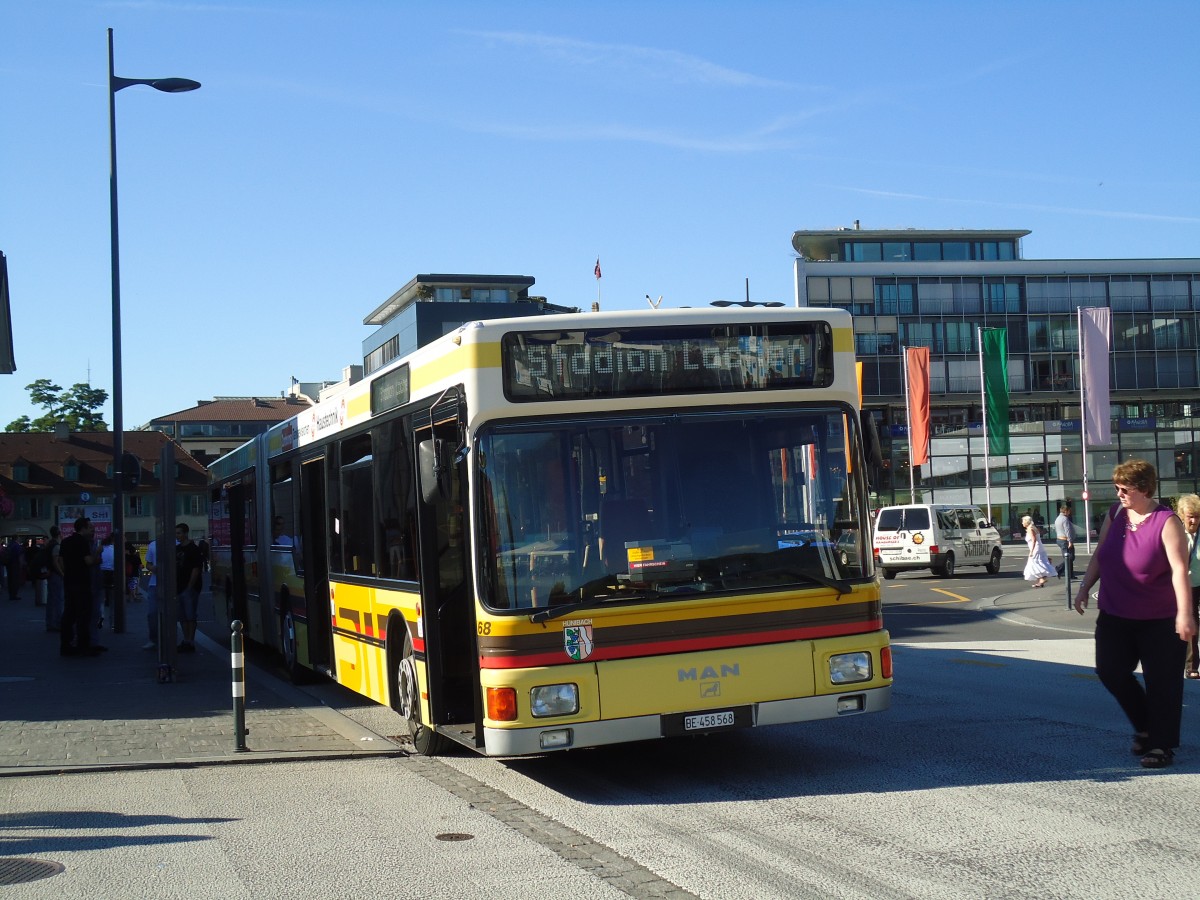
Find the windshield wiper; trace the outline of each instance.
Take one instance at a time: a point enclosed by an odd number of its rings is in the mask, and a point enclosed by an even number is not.
[[[624,594],[616,594],[596,596],[589,599],[557,606],[552,606],[534,611],[529,618],[530,622],[538,623],[558,618],[576,611],[595,608],[614,602],[619,602],[650,599],[652,595],[642,592],[631,592]]]
[[[765,553],[740,554],[718,559],[718,571],[723,582],[727,579],[752,581],[763,575],[787,575],[813,584],[817,584],[837,591],[839,596],[852,593],[853,589],[848,581],[830,577],[822,573],[814,572],[810,567],[800,567],[796,558],[805,549],[789,548]]]
[[[823,574],[819,574],[806,570],[800,570],[784,565],[754,570],[750,575],[765,574],[785,574],[836,590],[841,595],[852,593],[853,589],[849,582],[842,579],[831,578]]]
[[[610,603],[654,599],[658,599],[658,592],[651,590],[622,590],[615,584],[616,580],[612,575],[606,575],[585,583],[568,594],[559,594],[558,597],[577,596],[582,599],[560,605],[554,605],[538,610],[530,615],[530,622],[537,623],[560,617],[575,611],[603,606]],[[606,593],[596,593],[604,589]]]

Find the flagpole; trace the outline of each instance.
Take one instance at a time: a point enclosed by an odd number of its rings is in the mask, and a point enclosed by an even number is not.
[[[1087,448],[1087,427],[1086,423],[1087,415],[1085,393],[1086,382],[1084,360],[1084,345],[1082,325],[1082,309],[1077,306],[1077,344],[1079,349],[1080,393],[1080,411],[1082,466],[1082,495],[1084,503],[1084,526],[1087,552],[1091,555],[1090,526],[1090,496],[1088,486]]]
[[[910,492],[911,502],[916,503],[915,490],[914,466],[912,461],[913,455],[913,438],[911,405],[909,387],[909,373],[907,348],[903,345],[901,349],[904,361],[904,378],[907,428],[909,448]]]
[[[982,341],[982,327],[977,327],[977,335],[981,381],[981,390],[984,457],[985,469],[985,486],[988,520],[992,521],[994,517],[992,507],[990,487],[990,465],[988,427],[988,417],[986,387]],[[969,428],[968,430],[968,444],[969,442]]]

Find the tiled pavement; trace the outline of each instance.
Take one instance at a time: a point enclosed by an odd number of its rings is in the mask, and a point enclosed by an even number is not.
[[[362,728],[299,690],[257,667],[247,666],[245,751],[238,751],[234,722],[229,651],[200,633],[196,654],[179,654],[174,682],[159,683],[157,652],[140,649],[147,639],[143,604],[127,605],[125,634],[106,630],[101,640],[109,651],[88,658],[61,657],[58,634],[46,631],[44,609],[34,606],[31,588],[27,584],[16,604],[0,592],[0,775],[30,774],[110,767],[196,765],[334,756],[358,756],[403,753],[399,746]]]

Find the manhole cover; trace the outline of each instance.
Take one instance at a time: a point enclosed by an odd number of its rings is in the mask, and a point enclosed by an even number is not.
[[[61,863],[25,858],[6,858],[0,858],[0,885],[12,885],[29,882],[49,877],[64,871],[64,867]]]
[[[464,833],[443,833],[436,835],[436,839],[443,841],[464,841],[473,839],[473,835]]]

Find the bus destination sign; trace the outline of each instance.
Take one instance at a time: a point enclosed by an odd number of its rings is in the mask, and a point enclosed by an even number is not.
[[[410,379],[409,366],[404,364],[376,379],[371,384],[371,412],[372,416],[408,403],[410,390]]]
[[[827,322],[772,323],[689,326],[659,326],[543,332],[510,332],[501,339],[505,396],[514,401],[536,401],[609,398],[673,394],[829,387],[833,379],[833,333]]]

